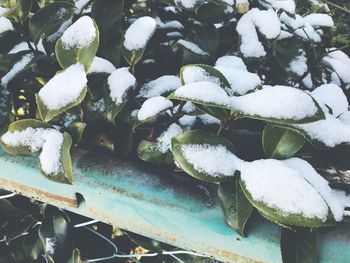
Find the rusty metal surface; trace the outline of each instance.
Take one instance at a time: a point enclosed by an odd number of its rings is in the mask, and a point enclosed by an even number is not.
[[[37,159],[30,157],[13,157],[0,150],[0,187],[10,191],[14,191],[22,194],[104,222],[116,225],[124,229],[186,249],[198,252],[225,262],[282,262],[279,244],[280,228],[273,224],[261,219],[250,222],[248,238],[242,238],[225,224],[221,210],[216,199],[216,189],[209,186],[199,184],[183,174],[173,175],[168,171],[159,171],[140,164],[133,164],[79,150],[73,151],[73,157],[75,180],[73,185],[66,185],[54,183],[41,176],[37,166]],[[349,238],[350,232],[348,228],[339,228],[338,230],[320,234],[318,242],[320,262],[350,262],[350,249],[343,249],[350,244]],[[77,208],[75,197],[76,193],[82,194],[86,202]]]

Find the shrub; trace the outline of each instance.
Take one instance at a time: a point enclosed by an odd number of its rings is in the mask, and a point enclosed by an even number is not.
[[[73,183],[74,174],[69,153],[72,144],[93,150],[102,149],[123,158],[136,159],[162,166],[176,167],[197,179],[219,185],[218,193],[227,223],[244,236],[246,223],[255,209],[264,217],[283,226],[294,229],[333,226],[344,219],[344,208],[350,203],[345,191],[349,186],[336,180],[329,169],[330,185],[315,168],[331,166],[337,169],[347,169],[346,158],[350,141],[348,90],[350,86],[350,59],[345,52],[348,38],[342,28],[335,27],[328,4],[315,0],[294,2],[294,0],[225,0],[121,1],[96,0],[92,1],[17,1],[1,1],[0,69],[3,73],[2,80],[1,126],[4,134],[0,140],[4,149],[12,154],[39,155],[40,171],[49,179],[64,183]],[[332,3],[331,7],[344,9],[348,8]],[[304,235],[314,235],[305,230]]]

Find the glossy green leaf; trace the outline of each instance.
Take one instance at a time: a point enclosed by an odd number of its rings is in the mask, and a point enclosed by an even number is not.
[[[173,163],[173,159],[171,151],[169,150],[164,153],[165,152],[162,152],[158,144],[158,143],[145,140],[142,140],[139,144],[137,148],[137,153],[139,158],[144,161],[151,163],[160,164],[171,164]]]
[[[220,201],[221,206],[227,223],[231,227],[241,235],[246,237],[246,230],[245,226],[253,211],[253,207],[244,194],[240,186],[239,181],[239,176],[237,175],[226,182],[219,183],[218,194]]]
[[[229,141],[224,138],[205,131],[197,130],[193,130],[191,131],[187,131],[171,139],[171,150],[173,154],[175,162],[187,173],[195,178],[203,181],[212,182],[220,182],[225,181],[231,177],[223,176],[213,176],[207,173],[196,170],[193,165],[185,158],[181,149],[182,145],[193,145],[191,144],[200,145],[207,144],[212,146],[216,146],[220,145],[225,147],[228,151],[234,152],[234,148],[230,141]]]
[[[40,117],[43,121],[48,122],[57,116],[74,107],[80,104],[83,100],[84,99],[87,92],[87,87],[84,87],[77,99],[74,102],[70,103],[66,106],[60,109],[55,110],[51,110],[47,108],[38,95],[36,93],[36,101]]]
[[[318,262],[317,254],[316,239],[316,231],[311,232],[311,229],[304,229],[298,228],[295,230],[285,228],[281,228],[281,246],[282,258],[284,263],[314,263]]]
[[[271,221],[281,225],[287,226],[310,227],[319,227],[332,226],[335,224],[335,220],[331,211],[328,208],[328,214],[327,218],[325,222],[318,218],[309,218],[305,217],[301,214],[290,214],[286,215],[277,208],[268,206],[266,203],[259,201],[254,200],[254,199],[247,189],[243,180],[240,180],[240,184],[243,191],[245,195],[252,205],[257,208],[261,215]]]
[[[59,29],[62,24],[72,16],[74,12],[75,6],[68,2],[62,1],[57,1],[47,5],[40,9],[30,18],[29,23],[29,28],[32,35],[36,44],[39,40],[54,33]]]
[[[83,64],[87,73],[95,56],[99,45],[99,31],[97,26],[94,21],[95,31],[96,29],[96,35],[94,39],[88,46],[81,48],[64,48],[61,38],[56,42],[55,51],[57,59],[62,68],[67,68],[71,65],[78,63]]]
[[[94,0],[92,3],[91,11],[92,17],[96,22],[101,31],[107,31],[112,27],[119,21],[122,19],[124,12],[124,0],[115,1],[105,0]]]
[[[264,129],[262,139],[263,148],[266,156],[269,158],[286,159],[292,156],[302,148],[306,141],[304,137],[299,134],[292,131],[274,126],[270,124],[267,124]]]

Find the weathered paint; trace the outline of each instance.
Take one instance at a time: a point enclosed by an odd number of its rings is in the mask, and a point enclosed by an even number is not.
[[[119,226],[121,228],[186,249],[198,252],[225,262],[282,262],[279,244],[280,228],[260,218],[249,223],[248,238],[243,238],[226,225],[220,208],[216,201],[215,187],[206,186],[207,191],[203,191],[203,185],[182,174],[172,175],[165,171],[160,172],[140,164],[130,163],[78,150],[74,151],[73,158],[75,179],[73,185],[65,185],[52,182],[40,175],[37,165],[37,158],[27,157],[13,157],[0,150],[0,187],[12,191],[58,206],[77,213]],[[350,228],[341,227],[336,230],[320,234],[318,239],[319,255],[320,262],[350,262]],[[77,192],[82,194],[85,199],[85,203],[77,207],[75,197]]]

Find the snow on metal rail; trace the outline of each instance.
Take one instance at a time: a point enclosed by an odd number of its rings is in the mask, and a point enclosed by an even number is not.
[[[193,183],[192,179],[182,176],[167,176],[167,171],[160,172],[143,165],[126,162],[80,150],[73,150],[74,185],[69,185],[54,183],[41,176],[37,164],[37,158],[27,157],[16,157],[8,155],[0,149],[0,188],[15,192],[104,222],[116,225],[124,229],[164,242],[226,262],[282,262],[279,242],[280,234],[279,227],[262,219],[250,223],[248,237],[243,238],[225,224],[224,217],[216,199],[215,189],[203,190],[203,185]],[[335,230],[329,231],[318,235],[317,243],[319,256],[319,262],[350,262],[350,228],[345,226],[340,226]],[[85,202],[77,206],[77,193],[84,197]]]

